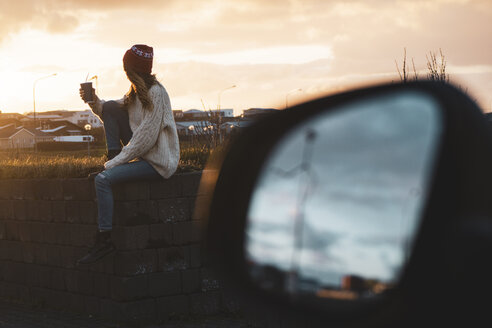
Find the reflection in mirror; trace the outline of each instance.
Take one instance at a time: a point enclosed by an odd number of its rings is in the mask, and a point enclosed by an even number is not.
[[[421,93],[406,91],[352,103],[311,118],[291,131],[277,144],[264,166],[252,196],[247,221],[245,248],[251,280],[261,288],[289,294],[293,296],[313,296],[324,298],[351,300],[371,297],[381,294],[395,286],[410,253],[428,191],[431,172],[442,130],[439,106],[433,99]]]

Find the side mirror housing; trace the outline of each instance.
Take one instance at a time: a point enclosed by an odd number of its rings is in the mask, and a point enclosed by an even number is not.
[[[487,275],[491,273],[480,261],[487,256],[492,238],[492,174],[492,142],[488,125],[478,107],[461,91],[445,83],[417,82],[405,84],[391,84],[353,91],[308,102],[270,116],[249,128],[231,144],[218,169],[210,170],[209,180],[202,183],[202,189],[214,196],[197,207],[197,211],[208,217],[207,242],[208,257],[232,293],[254,307],[289,317],[315,319],[320,323],[394,325],[416,324],[425,318],[436,323],[475,319],[481,315],[476,288],[492,291]],[[469,282],[479,276],[479,281]]]

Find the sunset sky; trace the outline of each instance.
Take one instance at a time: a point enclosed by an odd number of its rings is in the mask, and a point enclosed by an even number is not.
[[[249,107],[285,107],[286,95],[290,104],[362,85],[384,81],[399,80],[394,60],[401,63],[405,46],[409,60],[413,58],[422,78],[426,73],[426,54],[443,50],[451,80],[465,89],[478,101],[484,111],[492,111],[492,1],[486,0],[385,1],[261,0],[209,1],[177,0],[83,0],[1,0],[0,5],[0,111],[27,113],[33,109],[33,83],[37,79],[54,73],[58,75],[38,81],[36,85],[36,111],[60,109],[78,110],[87,108],[78,96],[79,83],[94,75],[98,75],[98,95],[104,99],[120,98],[130,86],[122,69],[122,55],[134,43],[144,43],[154,47],[154,71],[169,92],[174,109],[210,109],[218,107],[218,97],[221,92],[221,108],[234,108],[236,114]],[[234,84],[236,88],[223,91]]]

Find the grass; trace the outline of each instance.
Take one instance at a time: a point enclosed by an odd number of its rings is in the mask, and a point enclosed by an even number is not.
[[[65,178],[81,178],[86,177],[89,173],[103,170],[106,159],[107,161],[104,148],[92,149],[89,157],[87,150],[55,152],[13,151],[4,151],[0,152],[0,179]],[[201,170],[203,169],[212,151],[204,146],[181,143],[181,149],[180,160],[177,172],[187,172]]]

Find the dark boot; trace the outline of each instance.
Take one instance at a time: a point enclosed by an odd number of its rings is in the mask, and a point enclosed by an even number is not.
[[[77,265],[83,264],[87,264],[95,262],[99,260],[110,253],[115,250],[115,248],[111,240],[111,231],[103,231],[97,233],[96,236],[94,245],[90,248],[88,253],[83,257],[77,261]]]

